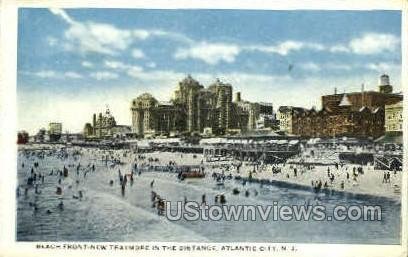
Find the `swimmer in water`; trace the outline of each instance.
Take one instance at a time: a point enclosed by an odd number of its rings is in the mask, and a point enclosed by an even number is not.
[[[58,207],[61,211],[62,210],[64,209],[64,205],[62,199],[58,205]]]
[[[36,184],[35,187],[35,193],[37,194],[41,194],[41,192],[38,188],[38,184]]]
[[[123,182],[121,186],[121,191],[123,197],[125,194],[125,185]]]

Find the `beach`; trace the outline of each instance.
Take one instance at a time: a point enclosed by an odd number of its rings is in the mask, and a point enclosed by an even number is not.
[[[241,167],[239,173],[229,161],[207,162],[201,154],[169,152],[134,153],[129,150],[102,150],[94,148],[68,147],[55,146],[50,150],[20,150],[18,157],[18,179],[17,240],[22,241],[68,241],[75,240],[98,241],[174,241],[226,242],[239,241],[268,242],[304,242],[397,243],[399,239],[400,209],[400,200],[387,189],[379,191],[381,187],[391,187],[399,177],[392,175],[391,182],[386,185],[381,182],[382,172],[367,169],[357,177],[358,185],[354,186],[346,183],[344,191],[354,193],[347,196],[321,192],[316,194],[311,186],[310,180],[324,180],[327,175],[327,167],[313,171],[298,172],[298,176],[293,178],[293,166],[282,167],[282,173],[274,174],[266,166],[253,173],[254,166],[244,162]],[[227,206],[246,204],[263,206],[277,202],[281,204],[310,205],[321,204],[327,207],[326,213],[330,213],[336,205],[382,205],[384,215],[382,221],[276,221],[272,220],[238,221],[170,221],[165,217],[158,214],[156,208],[152,208],[151,196],[153,191],[162,198],[173,203],[186,200],[200,202],[205,194],[207,205],[217,204],[214,197],[221,194],[225,195]],[[205,178],[178,180],[176,172],[164,172],[155,169],[170,166],[202,165],[206,174]],[[255,183],[261,179],[286,182],[292,185],[303,185],[308,187],[298,188],[291,186]],[[212,176],[213,172],[221,175],[223,171],[226,177],[231,173],[231,179],[226,179],[220,187]],[[31,175],[31,167],[37,176],[42,175],[33,186],[26,186],[27,180]],[[332,170],[336,177],[331,188],[339,190],[337,180],[343,179],[341,174],[344,170]],[[120,175],[128,177],[127,187],[121,189]],[[359,186],[369,179],[373,182],[372,188]],[[68,172],[66,177],[58,172],[64,170],[64,165]],[[251,175],[254,181],[242,182]],[[364,197],[365,194],[382,197]],[[57,187],[61,188],[61,194],[57,194]],[[238,190],[240,194],[233,194],[234,189]]]

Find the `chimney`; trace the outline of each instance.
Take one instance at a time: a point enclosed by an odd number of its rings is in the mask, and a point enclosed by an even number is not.
[[[335,86],[334,91],[335,96],[337,93],[337,88]]]

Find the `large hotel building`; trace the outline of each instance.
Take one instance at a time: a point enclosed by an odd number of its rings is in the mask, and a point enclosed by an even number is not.
[[[192,135],[197,134],[220,135],[244,133],[256,128],[257,121],[262,114],[268,114],[273,112],[271,104],[259,103],[252,103],[241,100],[241,96],[238,91],[233,101],[233,89],[231,85],[222,82],[218,79],[212,84],[206,88],[190,76],[188,76],[179,83],[173,98],[170,102],[159,102],[152,95],[145,93],[132,100],[131,106],[132,118],[132,132],[141,137],[146,137],[158,135],[181,135],[185,134]]]

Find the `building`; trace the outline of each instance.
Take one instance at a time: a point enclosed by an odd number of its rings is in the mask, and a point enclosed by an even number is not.
[[[402,100],[402,95],[393,93],[392,86],[390,85],[388,75],[382,75],[380,79],[379,91],[364,91],[363,87],[361,92],[337,94],[322,96],[322,108],[319,112],[313,109],[295,113],[292,117],[292,133],[298,135],[308,137],[335,137],[342,136],[372,138],[377,138],[383,135],[385,131],[385,106],[391,106]]]
[[[55,142],[60,140],[62,133],[62,123],[55,122],[51,122],[50,124],[49,122],[49,127],[48,131],[49,137],[51,142]]]
[[[275,131],[280,129],[279,126],[279,122],[276,118],[276,115],[272,115],[260,114],[259,118],[256,122],[256,128],[257,130],[264,129],[269,129]]]
[[[175,135],[206,135],[204,136],[234,134],[251,129],[256,128],[256,122],[259,118],[260,108],[261,105],[241,100],[241,96],[239,92],[235,95],[234,101],[232,100],[233,92],[232,84],[222,82],[218,79],[206,88],[189,75],[179,83],[170,102],[159,102],[152,95],[145,93],[132,100],[131,106],[132,118],[132,131],[140,137],[147,137]],[[271,104],[264,105],[265,112],[270,112]]]
[[[180,122],[184,124],[185,121],[181,121],[176,112],[175,107],[171,103],[165,102],[160,102],[156,100],[153,96],[147,93],[144,93],[132,101],[131,107],[132,115],[132,132],[140,136],[150,137],[158,134],[169,135],[171,130],[176,130],[179,125],[177,122]]]
[[[50,140],[49,139],[49,138],[46,132],[46,129],[45,128],[41,128],[34,136],[34,142],[39,143],[43,143]]]
[[[396,132],[398,133],[402,133],[403,129],[403,101],[401,101],[394,104],[386,105],[385,108],[385,132],[388,133],[392,133]]]
[[[131,126],[123,125],[117,125],[112,128],[112,134],[113,138],[117,138],[122,139],[129,138],[133,137]]]
[[[212,121],[216,123],[213,126],[213,130],[216,134],[225,135],[227,131],[231,129],[235,129],[236,127],[232,125],[232,108],[233,110],[232,103],[232,87],[230,84],[226,84],[222,83],[218,78],[215,83],[209,86],[208,90],[213,94],[215,106],[211,106],[215,111],[215,116]]]
[[[273,104],[272,103],[260,102],[259,105],[259,111],[260,115],[266,115],[270,116],[274,115],[273,106]]]
[[[233,113],[234,114],[233,121],[235,127],[240,128],[240,132],[244,133],[245,132],[252,129],[255,125],[256,117],[253,117],[257,114],[256,112],[257,106],[249,101],[245,101],[241,99],[241,94],[239,91],[236,96],[235,99],[233,107],[234,108]],[[239,97],[237,97],[238,94]],[[251,116],[249,115],[252,114]]]
[[[379,108],[372,110],[366,107],[363,107],[358,110],[354,111],[351,105],[346,101],[342,101],[341,103],[335,111],[323,108],[322,110],[318,111],[314,109],[308,110],[294,114],[292,120],[293,134],[308,137],[338,137],[342,136],[355,137],[380,137],[384,132],[383,126],[384,120],[384,113],[383,109]]]
[[[293,116],[295,113],[298,114],[302,113],[307,110],[305,109],[300,107],[286,106],[280,106],[278,110],[277,117],[277,118],[279,122],[279,130],[288,134],[293,134]]]
[[[27,144],[29,141],[29,134],[25,131],[19,131],[18,134],[17,144]]]
[[[257,119],[251,125],[251,129],[257,129],[255,130],[264,129],[271,129],[276,130],[279,128],[276,128],[277,124],[276,120],[276,116],[273,110],[273,104],[271,103],[259,102],[261,103],[257,103],[257,110],[256,114],[254,118]],[[252,118],[251,121],[252,123]]]
[[[87,139],[106,139],[113,138],[115,135],[128,133],[129,131],[126,130],[127,126],[117,125],[116,121],[112,114],[111,114],[109,109],[107,108],[104,114],[99,112],[98,116],[95,114],[93,114],[92,124],[90,123],[86,123],[83,130],[83,136]]]

